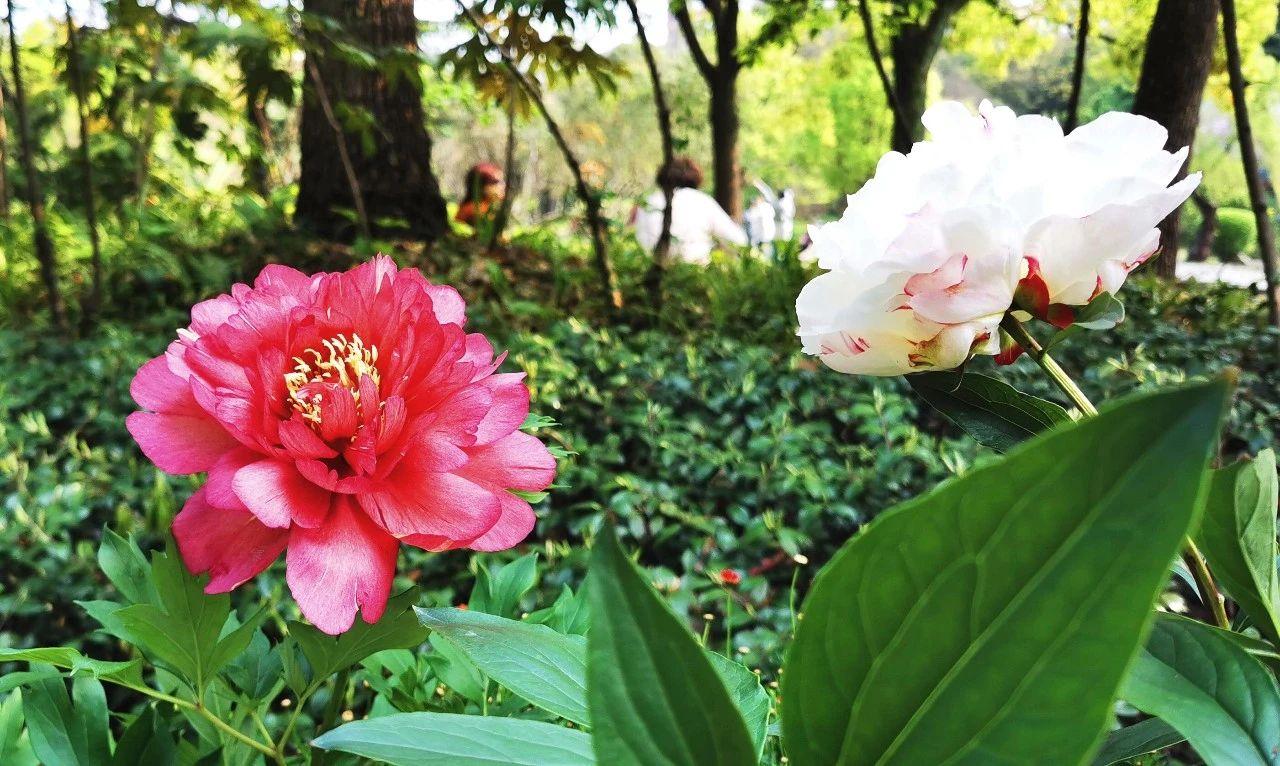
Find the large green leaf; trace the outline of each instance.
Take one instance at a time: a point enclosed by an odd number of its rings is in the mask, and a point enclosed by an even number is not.
[[[317,747],[346,752],[398,766],[568,766],[589,766],[595,763],[590,736],[581,731],[541,722],[508,718],[419,712],[395,714],[349,723],[327,732],[312,742]]]
[[[611,766],[666,764],[673,766],[740,766],[757,762],[756,752],[741,714],[694,636],[623,553],[611,525],[604,526],[594,545],[590,574],[591,629],[588,634],[588,702],[594,730],[593,741],[597,760]]]
[[[785,744],[794,764],[1077,763],[1088,756],[1104,725],[1125,668],[1139,648],[1152,603],[1166,580],[1168,567],[1203,501],[1204,469],[1227,398],[1227,383],[1215,381],[1129,399],[1096,417],[1034,439],[999,462],[977,469],[883,515],[844,546],[816,578],[785,665],[782,713]]]
[[[1166,721],[1185,737],[1209,766],[1273,766],[1280,763],[1280,687],[1267,669],[1222,630],[1188,619],[1164,615],[1158,620],[1147,645],[1126,680],[1120,696],[1139,709]]]
[[[158,596],[158,603],[139,603],[99,615],[108,631],[136,645],[153,659],[164,664],[182,676],[200,695],[216,673],[235,654],[219,639],[230,612],[230,600],[228,594],[208,595],[204,593],[201,581],[188,572],[175,550],[167,553],[155,552],[151,561],[151,580]],[[249,639],[246,635],[237,651],[243,649]]]
[[[706,653],[718,675],[728,690],[731,698],[743,717],[757,754],[757,759],[762,752],[767,732],[771,703],[768,695],[762,687],[758,676],[747,667],[736,661],[714,652],[708,650]]]
[[[311,666],[313,682],[322,680],[339,671],[351,667],[370,655],[382,650],[416,647],[426,639],[428,630],[420,625],[412,609],[419,596],[417,588],[411,588],[389,599],[382,618],[372,625],[358,619],[348,631],[336,637],[326,635],[313,626],[295,621],[289,623],[290,635],[301,648]]]
[[[589,724],[586,696],[585,661],[585,638],[557,633],[548,627],[477,612],[448,608],[416,609],[421,624],[444,636],[467,656],[483,673],[531,703],[557,715],[585,726]]]
[[[587,703],[587,642],[582,636],[561,634],[545,626],[452,608],[418,609],[421,622],[435,631],[433,642],[443,635],[451,647],[460,651],[486,675],[537,706],[582,725],[589,726]],[[742,714],[758,751],[763,747],[770,707],[770,699],[753,671],[733,660],[707,650],[706,655],[728,690],[733,702]]]
[[[1275,454],[1267,449],[1254,460],[1240,462],[1212,473],[1212,483],[1198,540],[1222,588],[1236,601],[1262,633],[1274,642],[1280,642],[1280,579],[1277,575],[1276,511],[1278,491]]]
[[[1062,407],[1052,402],[1025,394],[996,379],[970,372],[960,371],[908,374],[907,380],[915,391],[931,405],[949,418],[981,444],[1002,452],[1007,451],[1021,442],[1060,423],[1070,421],[1070,417]]]
[[[1109,732],[1100,751],[1093,760],[1093,766],[1110,766],[1183,742],[1185,738],[1167,723],[1157,718],[1151,718],[1139,723]]]

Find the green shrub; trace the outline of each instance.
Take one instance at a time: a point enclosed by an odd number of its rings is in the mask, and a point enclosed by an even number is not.
[[[1222,261],[1233,261],[1242,256],[1251,256],[1255,253],[1257,245],[1257,231],[1253,213],[1248,209],[1223,207],[1218,209],[1218,228],[1212,247],[1214,255]]]

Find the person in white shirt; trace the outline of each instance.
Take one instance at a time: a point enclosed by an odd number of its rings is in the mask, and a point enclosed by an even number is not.
[[[771,255],[773,250],[773,243],[776,237],[776,215],[774,206],[763,196],[758,196],[744,213],[744,222],[749,244],[753,248],[757,248],[766,255]]]
[[[707,264],[716,242],[741,247],[747,244],[746,233],[728,215],[713,198],[698,189],[703,179],[702,171],[692,159],[680,155],[660,170],[656,179],[660,189],[649,196],[644,207],[636,210],[633,219],[637,239],[642,246],[652,251],[660,238],[665,199],[661,187],[673,188],[671,234],[671,255],[675,258],[697,264]]]

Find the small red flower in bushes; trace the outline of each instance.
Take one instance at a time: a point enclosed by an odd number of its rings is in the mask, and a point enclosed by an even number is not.
[[[489,552],[514,546],[528,535],[536,522],[529,504],[510,490],[540,492],[554,480],[555,462],[541,441],[518,430],[529,412],[529,394],[521,373],[496,374],[501,361],[483,334],[465,332],[465,304],[454,288],[431,284],[415,269],[398,270],[389,258],[381,257],[346,272],[309,275],[281,266],[267,266],[251,287],[244,285],[192,308],[192,321],[162,355],[143,365],[130,388],[142,411],[130,414],[126,425],[148,458],[171,475],[207,472],[209,477],[174,519],[174,533],[188,570],[209,573],[208,593],[227,592],[255,576],[286,551],[287,582],[304,615],[321,630],[335,635],[351,627],[357,609],[370,624],[380,618],[390,591],[400,542],[432,551],[467,548]]]
[[[717,578],[722,585],[730,587],[737,587],[742,581],[742,575],[737,571],[733,569],[723,569],[718,573]]]

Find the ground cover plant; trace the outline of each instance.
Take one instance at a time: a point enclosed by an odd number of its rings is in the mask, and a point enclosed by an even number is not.
[[[406,0],[359,3],[72,3],[54,20],[10,2],[0,139],[0,764],[1187,764],[1280,764],[1279,324],[1265,161],[1273,149],[1274,3],[840,2],[461,2],[416,9]],[[687,223],[651,209],[700,173],[701,158],[720,227],[744,225],[745,247],[689,241]],[[1178,279],[1179,249],[1236,280],[1262,266],[1251,287]],[[1237,119],[1228,141],[1213,118],[1190,144],[1199,112]]]

